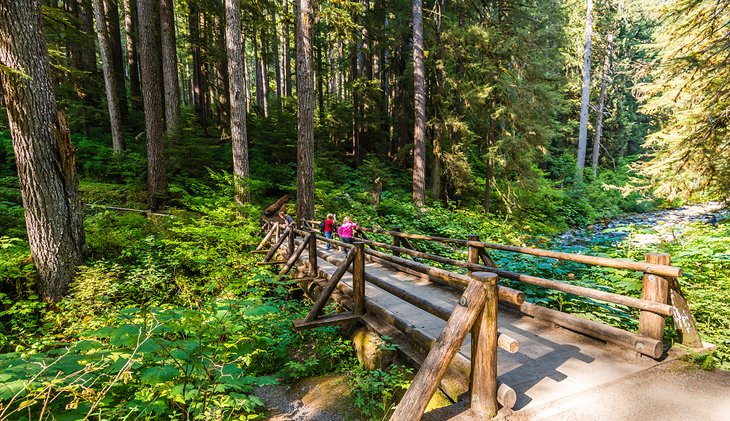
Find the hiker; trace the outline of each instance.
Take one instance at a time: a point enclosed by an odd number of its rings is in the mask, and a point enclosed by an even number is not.
[[[357,224],[353,222],[349,217],[345,217],[342,225],[338,228],[337,232],[343,242],[349,244],[354,244],[353,237],[353,231],[357,229]]]
[[[292,217],[282,210],[282,211],[279,212],[279,217],[283,220],[285,225],[284,226],[285,229],[290,227],[294,225],[294,220]]]
[[[320,222],[320,228],[324,235],[328,239],[332,239],[332,235],[334,231],[335,221],[336,223],[335,215],[331,214],[328,214],[325,221]],[[326,242],[326,250],[330,250],[331,246],[331,242]]]
[[[711,218],[710,222],[712,226],[712,227],[716,227],[717,222],[717,218],[716,215],[713,214]]]

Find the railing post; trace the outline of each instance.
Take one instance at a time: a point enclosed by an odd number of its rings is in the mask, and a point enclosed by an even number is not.
[[[470,245],[468,249],[468,262],[474,264],[479,264],[479,248]],[[471,234],[467,237],[469,241],[479,241],[479,236],[475,234]],[[470,269],[469,273],[472,274],[472,272]]]
[[[364,243],[360,242],[356,242],[354,245],[354,250],[355,254],[353,264],[353,315],[363,315],[365,312],[365,262]]]
[[[313,231],[309,237],[308,253],[309,257],[310,277],[316,278],[318,273],[318,269],[317,258],[318,260],[317,251],[317,242],[316,233]]]
[[[661,303],[666,304],[668,299],[669,285],[667,279],[657,275],[644,273],[643,280],[642,299],[654,301]],[[639,321],[639,333],[644,336],[658,340],[663,342],[664,322],[664,317],[660,315],[646,311],[641,311]],[[645,262],[666,265],[670,265],[670,255],[659,253],[650,253],[645,255]]]
[[[292,225],[293,226],[289,226],[288,231],[289,231],[288,242],[288,252],[290,256],[294,252],[295,238],[294,226]]]
[[[489,272],[475,272],[471,276],[486,287],[486,297],[483,309],[477,317],[471,331],[471,408],[477,419],[491,419],[497,412],[497,351],[498,341],[497,322],[498,304],[497,275]]]
[[[274,235],[275,241],[279,242],[278,241],[280,236],[280,224],[277,222],[275,222],[275,231]]]
[[[400,237],[393,235],[392,244],[392,246],[396,247],[400,247]],[[394,226],[393,228],[392,226],[392,231],[396,232],[400,232],[400,227],[398,226]],[[400,252],[396,251],[393,251],[392,254],[397,257],[400,256]]]

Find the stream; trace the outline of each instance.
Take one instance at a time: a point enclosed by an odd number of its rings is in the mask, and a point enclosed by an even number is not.
[[[589,248],[593,245],[609,246],[622,242],[629,242],[628,247],[646,247],[681,239],[688,225],[698,223],[710,224],[713,216],[718,220],[730,217],[730,209],[726,208],[722,202],[710,202],[702,204],[690,205],[672,209],[622,216],[603,223],[597,223],[583,228],[570,230],[558,236],[550,248],[555,250],[574,251]]]

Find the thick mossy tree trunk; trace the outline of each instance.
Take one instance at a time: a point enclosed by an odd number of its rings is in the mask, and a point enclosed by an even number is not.
[[[95,27],[97,34],[104,78],[107,102],[111,127],[113,152],[120,155],[124,150],[124,133],[122,123],[122,116],[120,108],[118,81],[115,76],[112,56],[113,52],[106,28],[103,5],[102,0],[93,0],[93,7],[95,18]]]
[[[311,0],[299,0],[297,24],[297,94],[298,116],[297,176],[297,222],[301,225],[303,221],[313,219],[314,215],[314,115],[315,101],[313,67],[313,12]]]
[[[160,20],[162,71],[163,75],[164,93],[165,121],[167,130],[174,130],[179,126],[181,117],[180,110],[180,94],[178,86],[177,52],[176,47],[175,25],[173,5],[173,0],[160,0],[159,4],[160,10]]]
[[[145,115],[145,122],[147,142],[148,177],[148,189],[150,210],[155,210],[159,209],[167,192],[167,181],[165,172],[163,132],[163,109],[162,105],[163,91],[163,83],[160,53],[159,10],[157,0],[138,0],[140,62],[143,100]]]
[[[35,0],[0,0],[0,80],[4,93],[18,172],[30,248],[38,273],[37,290],[45,301],[58,301],[64,295],[77,267],[83,259],[84,232],[77,186],[73,149],[65,122],[57,110],[50,72],[46,43],[43,35],[39,2]]]
[[[225,12],[226,26],[225,33],[228,69],[228,73],[230,77],[229,89],[231,114],[230,125],[232,144],[234,179],[235,198],[238,204],[249,202],[249,194],[245,184],[249,174],[249,164],[246,119],[246,111],[244,83],[244,72],[245,62],[241,34],[241,13],[239,0],[225,0]]]
[[[413,201],[414,205],[420,207],[425,204],[425,160],[426,156],[425,135],[425,79],[424,62],[423,39],[423,19],[422,0],[413,0],[413,61],[414,83],[414,109],[415,115],[414,138],[413,169]]]

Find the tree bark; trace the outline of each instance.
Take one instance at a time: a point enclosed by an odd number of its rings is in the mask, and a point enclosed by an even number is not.
[[[151,210],[157,210],[162,204],[167,191],[167,181],[165,172],[163,130],[163,108],[162,103],[163,92],[162,65],[160,55],[159,11],[157,0],[138,0],[140,62],[147,143],[148,181],[149,204]]]
[[[291,67],[290,44],[290,40],[289,25],[285,24],[289,21],[285,21],[283,26],[284,48],[284,79],[285,96],[290,97],[293,95],[291,76]],[[288,0],[284,0],[284,15],[287,16],[289,15],[289,4]]]
[[[424,58],[423,45],[423,19],[422,0],[413,0],[413,50],[414,84],[414,113],[415,117],[414,134],[413,175],[413,201],[414,205],[420,207],[425,204],[425,96]]]
[[[128,116],[128,106],[126,94],[124,68],[121,37],[119,9],[115,0],[103,0],[103,6],[104,14],[106,18],[105,25],[111,49],[111,56],[114,70],[113,74],[115,81],[117,96],[118,106],[122,121],[126,120]]]
[[[133,110],[141,110],[141,94],[139,72],[138,64],[137,41],[138,37],[137,30],[137,11],[136,0],[124,0],[125,12],[125,22],[126,44],[127,62],[130,84],[131,106]]]
[[[593,0],[586,0],[586,14],[585,43],[583,73],[582,80],[581,109],[578,146],[575,177],[577,182],[582,182],[584,169],[587,144],[587,129],[590,93],[590,61],[591,53],[592,21],[593,21],[592,10]]]
[[[282,96],[281,74],[280,59],[280,39],[276,17],[276,9],[274,6],[272,14],[272,25],[274,29],[274,36],[272,37],[274,45],[273,51],[274,53],[275,82],[276,84],[276,96],[279,100]],[[279,101],[279,106],[281,106],[281,101]]]
[[[262,81],[263,112],[264,117],[269,117],[269,102],[270,92],[269,83],[268,66],[269,62],[268,57],[269,52],[267,39],[265,31],[262,29],[260,32],[261,47],[260,54],[261,59],[260,61]]]
[[[217,117],[220,126],[228,126],[230,123],[230,117],[231,107],[229,97],[230,84],[228,70],[228,57],[226,53],[226,29],[223,22],[225,14],[225,10],[221,10],[220,16],[215,16],[215,36],[218,61],[216,68],[216,82],[218,94],[217,109]]]
[[[597,173],[603,125],[603,115],[607,82],[608,82],[613,44],[613,39],[614,35],[611,31],[608,35],[608,44],[603,66],[600,91],[599,101],[596,120],[596,130],[593,142],[592,165],[593,176],[597,176]]]
[[[249,165],[247,135],[244,78],[245,57],[243,51],[241,32],[241,13],[239,0],[225,0],[226,34],[226,46],[228,61],[228,73],[231,79],[229,84],[230,106],[231,110],[230,127],[232,143],[235,201],[240,204],[249,202],[249,193],[246,187],[246,181],[249,176]]]
[[[179,126],[181,117],[180,110],[180,98],[177,63],[176,40],[175,30],[174,7],[173,0],[159,0],[160,16],[161,49],[162,67],[164,90],[164,101],[166,130],[174,130]]]
[[[96,23],[95,27],[97,35],[102,63],[102,67],[105,84],[105,88],[111,128],[113,153],[120,154],[124,151],[124,133],[122,123],[122,117],[120,108],[118,81],[115,75],[112,56],[113,54],[106,23],[104,10],[102,0],[93,0],[93,9]]]
[[[38,273],[37,290],[45,301],[58,301],[64,295],[77,267],[83,260],[84,235],[81,205],[77,190],[74,156],[69,133],[62,115],[57,110],[50,74],[50,67],[43,30],[39,2],[35,0],[0,0],[0,63],[7,70],[0,72],[0,83],[3,88],[18,173],[30,248]]]
[[[297,220],[301,225],[302,221],[314,219],[314,109],[315,104],[313,70],[312,38],[314,19],[311,0],[298,0],[299,4],[297,18],[297,93],[298,115],[297,182]]]
[[[199,124],[203,127],[204,131],[207,130],[206,96],[207,87],[203,75],[203,63],[201,49],[200,26],[200,14],[198,6],[194,1],[189,1],[189,21],[188,19],[192,59],[193,87],[192,85],[194,107]]]

